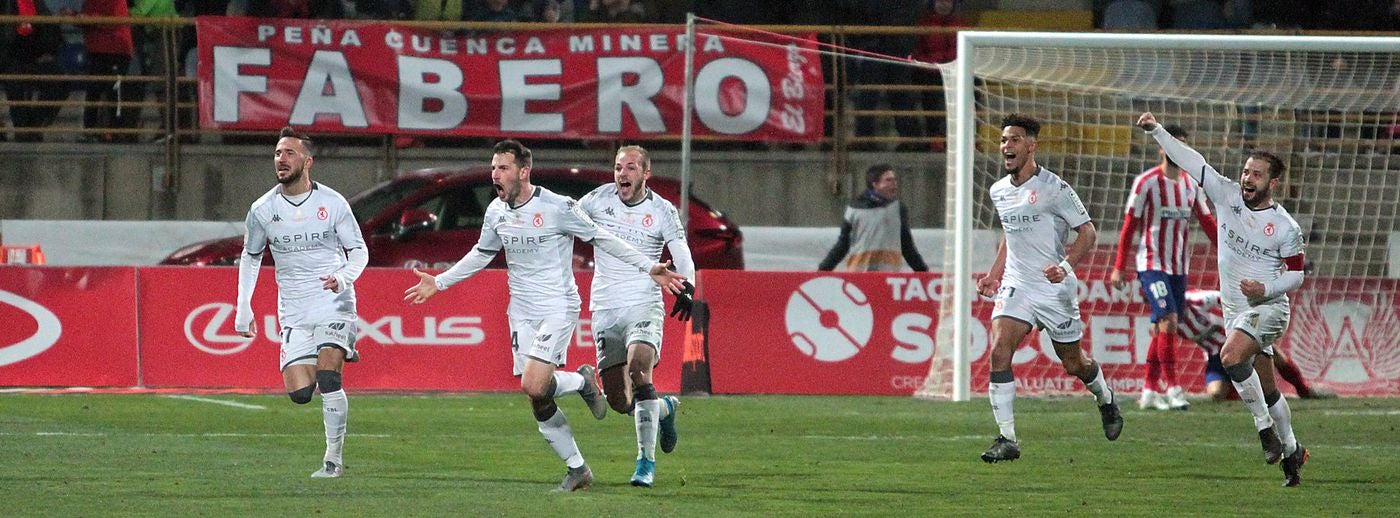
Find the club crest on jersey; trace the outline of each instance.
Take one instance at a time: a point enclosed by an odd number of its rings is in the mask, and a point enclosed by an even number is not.
[[[323,206],[318,208],[317,215],[318,220],[324,221],[328,219],[328,210]]]
[[[542,227],[544,223],[543,216],[539,213],[535,213],[532,222],[534,227]]]
[[[1036,203],[1037,199],[1037,191],[1031,191],[1027,199],[1027,203],[1032,205]]]
[[[1263,231],[1266,236],[1273,236],[1275,233],[1275,229],[1274,224],[1271,222],[1264,227]]]
[[[645,227],[651,227],[654,222],[653,214],[647,213],[642,220],[642,225]]]

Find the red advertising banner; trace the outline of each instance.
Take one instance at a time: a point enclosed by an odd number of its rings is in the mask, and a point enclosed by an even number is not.
[[[0,266],[0,386],[134,386],[138,384],[136,320],[136,269],[127,267],[83,268],[18,266]]]
[[[709,362],[713,393],[872,394],[908,395],[921,386],[935,352],[935,339],[940,331],[938,294],[942,293],[944,281],[937,274],[842,274],[822,272],[705,271],[700,274],[701,297],[710,305]],[[1344,395],[1400,396],[1400,294],[1397,281],[1386,279],[1310,279],[1303,288],[1291,294],[1293,313],[1290,330],[1276,346],[1295,361],[1307,379]],[[1081,282],[1080,295],[1085,334],[1081,345],[1099,362],[1114,389],[1132,394],[1141,390],[1151,326],[1149,313],[1135,284],[1119,289],[1092,275]],[[1078,379],[1063,372],[1047,335],[1032,333],[1013,356],[1014,372],[1024,394],[1085,394]],[[973,392],[986,392],[991,301],[979,298],[974,303],[970,351]],[[1199,348],[1183,340],[1178,346],[1179,377],[1187,391],[1202,392],[1204,357]]]
[[[505,270],[486,270],[419,306],[402,302],[402,291],[417,281],[407,269],[367,269],[356,283],[359,316],[357,349],[362,360],[345,366],[346,386],[360,389],[421,390],[515,391],[520,384],[512,374],[509,323],[505,313],[508,296]],[[237,269],[228,268],[194,268],[150,267],[141,269],[141,293],[142,369],[146,386],[281,388],[275,276],[271,268],[261,273],[253,304],[260,335],[255,339],[243,339],[232,331],[237,289]],[[660,391],[678,391],[685,329],[678,321],[666,322],[662,362],[655,370],[655,384]],[[568,370],[597,360],[586,310],[568,355]],[[579,272],[577,280],[586,303],[591,274]]]
[[[603,29],[544,29],[502,32],[435,31],[382,22],[203,17],[197,19],[201,124],[209,127],[268,130],[292,125],[316,131],[539,138],[642,138],[679,135],[682,127],[685,41],[683,28],[641,25]],[[813,38],[790,40],[744,32],[741,39],[707,28],[696,37],[695,64],[694,135],[729,139],[810,142],[821,139],[824,121],[824,81]]]

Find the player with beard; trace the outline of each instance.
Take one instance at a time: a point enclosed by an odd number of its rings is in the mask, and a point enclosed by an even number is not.
[[[319,387],[321,396],[326,445],[322,468],[311,474],[312,478],[335,478],[343,475],[343,444],[348,416],[348,399],[342,387],[342,364],[359,359],[355,348],[357,315],[354,282],[367,265],[368,252],[359,226],[344,196],[310,178],[314,160],[311,138],[284,127],[275,149],[274,162],[278,185],[253,203],[247,216],[244,255],[240,261],[235,331],[243,337],[254,338],[258,331],[250,305],[261,267],[263,252],[271,250],[275,263],[281,343],[280,366],[288,395],[295,404],[308,404]]]
[[[1218,209],[1218,268],[1220,279],[1221,304],[1228,332],[1221,354],[1221,364],[1252,415],[1268,464],[1281,463],[1286,487],[1300,484],[1300,470],[1310,454],[1297,440],[1291,425],[1291,412],[1286,399],[1276,387],[1272,360],[1274,343],[1287,328],[1291,309],[1286,293],[1302,285],[1304,274],[1304,243],[1301,230],[1289,213],[1272,199],[1272,191],[1280,182],[1286,166],[1278,156],[1265,151],[1253,151],[1245,163],[1238,182],[1233,182],[1208,165],[1201,154],[1172,137],[1148,111],[1140,116],[1137,125],[1151,135],[1175,162],[1195,180]]]
[[[634,416],[638,453],[631,485],[642,487],[653,486],[658,429],[661,449],[665,453],[673,452],[678,438],[675,425],[677,400],[674,396],[658,397],[652,382],[652,371],[660,359],[664,313],[662,294],[646,275],[606,252],[596,254],[590,308],[600,374],[609,404],[616,412]],[[641,146],[623,146],[615,155],[615,182],[597,187],[579,201],[588,214],[599,226],[631,244],[652,260],[659,261],[664,247],[669,252],[680,274],[693,278],[694,266],[677,209],[669,202],[649,189],[646,184],[651,175],[649,153]],[[684,322],[691,313],[693,286],[687,282],[683,293],[677,295],[671,314]]]
[[[606,417],[607,402],[596,384],[594,368],[586,364],[576,372],[559,372],[578,323],[581,301],[572,269],[573,238],[584,240],[634,269],[649,274],[653,282],[678,294],[683,290],[684,277],[668,269],[668,264],[655,262],[606,230],[600,229],[575,200],[531,184],[532,153],[516,140],[503,140],[493,148],[492,179],[497,196],[487,207],[478,244],[451,268],[435,277],[415,270],[420,282],[406,290],[404,300],[416,305],[483,270],[499,251],[505,252],[511,298],[507,312],[510,321],[515,375],[521,378],[521,390],[528,396],[540,433],[569,468],[557,491],[573,491],[589,487],[594,478],[576,443],[572,429],[554,399],[565,394],[579,393],[597,420]]]
[[[1096,239],[1096,228],[1073,187],[1035,161],[1040,123],[1035,118],[1013,113],[1002,119],[1001,147],[1006,175],[989,188],[1005,234],[992,267],[978,282],[978,293],[995,299],[991,327],[992,348],[989,364],[989,397],[1000,434],[980,458],[989,463],[1019,459],[1021,446],[1015,434],[1013,406],[1016,388],[1012,368],[1012,354],[1035,325],[1047,333],[1066,372],[1079,378],[1093,395],[1099,409],[1105,437],[1110,441],[1118,439],[1124,423],[1118,406],[1099,365],[1080,346],[1084,327],[1079,313],[1078,281],[1073,268],[1093,246]],[[1077,235],[1066,252],[1065,243],[1072,228]]]

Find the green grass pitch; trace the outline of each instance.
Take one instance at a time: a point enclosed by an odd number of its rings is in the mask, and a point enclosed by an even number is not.
[[[1195,402],[1187,412],[1140,411],[1125,398],[1125,431],[1116,443],[1105,440],[1091,398],[1021,399],[1015,403],[1023,458],[990,466],[977,458],[997,434],[986,399],[955,403],[884,397],[749,396],[681,398],[679,448],[672,454],[659,454],[655,489],[635,488],[628,484],[635,456],[633,421],[617,413],[595,422],[577,397],[561,401],[597,481],[591,490],[570,494],[550,494],[565,468],[539,436],[524,397],[516,394],[364,395],[351,390],[345,478],[313,481],[324,447],[319,403],[297,407],[280,395],[204,395],[198,397],[262,408],[243,408],[163,395],[0,395],[0,516],[685,516],[978,515],[985,516],[1102,515],[1125,516],[1400,516],[1400,399],[1291,400],[1297,432],[1312,453],[1299,488],[1282,488],[1279,467],[1265,465],[1247,412],[1240,402]]]

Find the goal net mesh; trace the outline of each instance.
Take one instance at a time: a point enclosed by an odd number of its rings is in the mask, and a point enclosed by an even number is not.
[[[1349,52],[1071,48],[1048,45],[1040,47],[977,46],[972,67],[975,77],[975,144],[971,212],[974,238],[969,272],[984,272],[992,264],[1001,229],[986,190],[1003,175],[999,144],[1001,118],[1010,113],[1028,114],[1043,121],[1036,160],[1066,180],[1079,193],[1098,229],[1098,245],[1077,268],[1085,329],[1084,348],[1100,362],[1112,386],[1122,394],[1141,391],[1151,324],[1133,269],[1133,248],[1128,248],[1128,285],[1119,290],[1107,282],[1132,180],[1159,162],[1157,144],[1132,125],[1143,111],[1151,111],[1164,123],[1181,125],[1191,134],[1187,141],[1223,174],[1235,180],[1251,149],[1270,150],[1284,159],[1288,170],[1274,196],[1301,224],[1307,243],[1308,276],[1304,287],[1292,293],[1292,324],[1277,348],[1292,359],[1309,382],[1347,394],[1396,395],[1400,390],[1400,323],[1395,314],[1400,266],[1400,236],[1396,208],[1400,203],[1400,52]],[[1046,336],[1033,332],[1015,353],[1014,372],[1022,395],[1086,394],[1080,381],[1064,373]],[[944,290],[936,352],[919,397],[949,397],[953,388],[951,290]],[[974,298],[969,350],[971,393],[986,393],[991,302]],[[1214,247],[1194,223],[1188,285],[1189,289],[1218,289]],[[1179,382],[1190,392],[1201,392],[1205,355],[1192,342],[1180,340],[1175,349]],[[950,114],[957,112],[957,69],[943,67]],[[956,259],[951,238],[942,272],[950,276]],[[956,193],[955,159],[949,157],[948,192]]]

